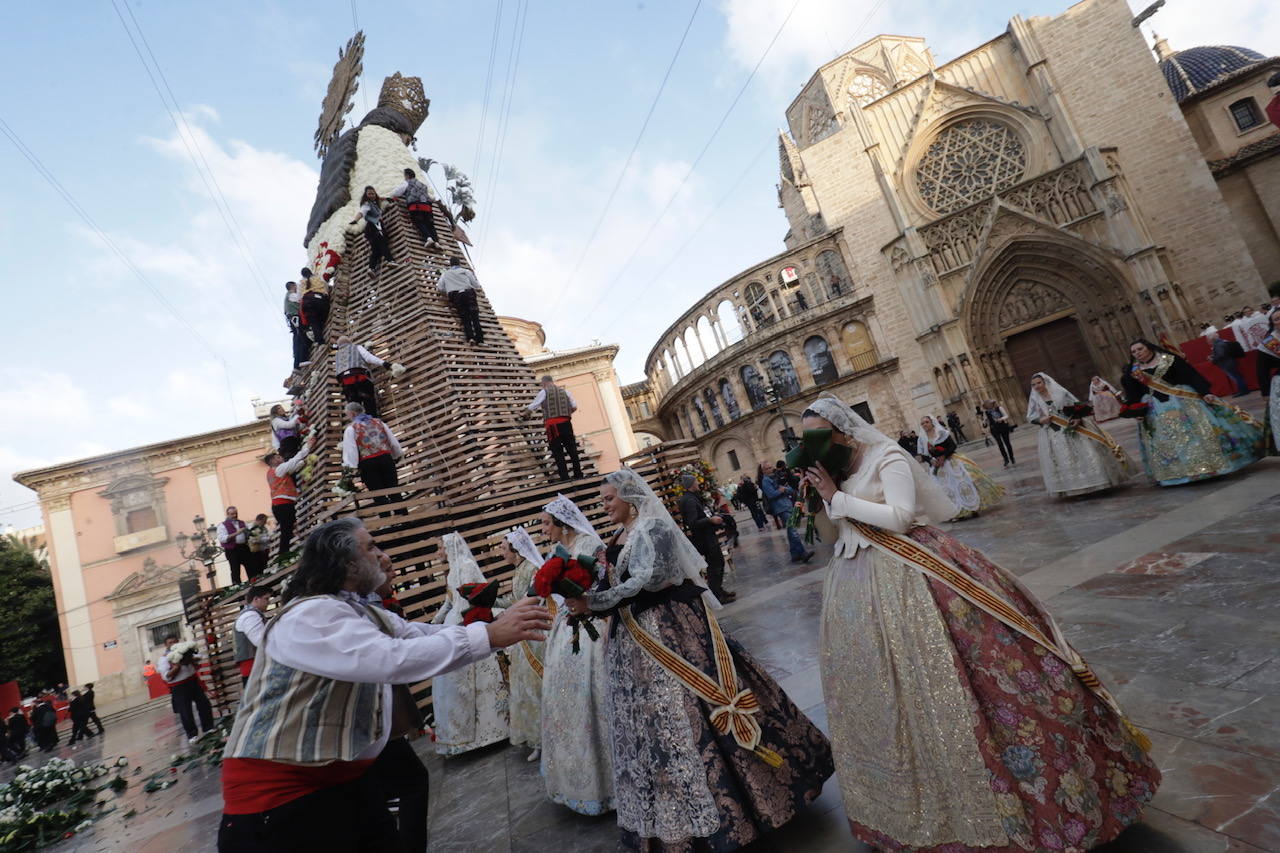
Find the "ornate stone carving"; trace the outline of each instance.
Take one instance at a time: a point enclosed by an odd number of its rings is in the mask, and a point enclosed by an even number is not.
[[[962,119],[943,128],[929,145],[916,168],[914,177],[920,197],[930,208],[939,213],[947,213],[977,202],[1017,183],[1023,179],[1027,166],[1027,153],[1021,137],[1011,125],[986,117]]]
[[[894,246],[890,254],[890,259],[892,267],[895,273],[900,271],[910,264],[910,257],[907,251],[901,246]]]
[[[47,498],[43,501],[45,509],[48,513],[52,513],[70,510],[71,502],[71,494],[62,494]]]
[[[126,577],[107,597],[108,599],[117,598],[139,592],[150,588],[174,584],[188,576],[194,577],[195,573],[185,562],[172,566],[160,567],[153,558],[148,557],[144,561],[142,568]]]
[[[806,112],[806,137],[808,144],[812,145],[839,129],[838,121],[825,103],[814,102],[809,105]]]
[[[1051,315],[1073,307],[1071,302],[1059,291],[1041,282],[1019,281],[1005,297],[998,312],[998,328],[1002,331],[1022,326]]]
[[[865,71],[855,73],[847,89],[849,110],[861,108],[887,94],[889,89],[883,78],[879,75]]]

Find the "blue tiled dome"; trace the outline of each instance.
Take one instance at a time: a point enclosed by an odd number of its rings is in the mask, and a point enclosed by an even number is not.
[[[1169,86],[1177,101],[1181,102],[1207,88],[1223,77],[1266,58],[1255,51],[1240,47],[1219,45],[1196,47],[1174,53],[1160,62],[1161,69]]]

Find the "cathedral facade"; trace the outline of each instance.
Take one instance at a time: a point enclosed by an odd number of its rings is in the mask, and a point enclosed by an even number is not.
[[[645,375],[656,413],[635,428],[670,438],[695,438],[723,477],[737,477],[780,455],[779,433],[798,432],[802,404],[824,390],[834,392],[893,435],[926,414],[954,410],[972,424],[975,405],[994,398],[1019,411],[1032,373],[1044,370],[1082,397],[1094,373],[1116,382],[1134,337],[1180,341],[1196,336],[1201,324],[1267,296],[1258,266],[1163,73],[1123,0],[1084,0],[1055,17],[1013,18],[1003,34],[940,66],[921,38],[880,35],[819,68],[786,111],[787,129],[779,135],[779,201],[789,223],[785,250],[718,286],[671,325],[649,354]]]

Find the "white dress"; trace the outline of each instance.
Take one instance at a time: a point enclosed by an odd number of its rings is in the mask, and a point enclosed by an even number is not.
[[[568,609],[559,601],[556,615],[545,644],[544,669],[542,688],[542,745],[541,768],[549,799],[582,814],[597,815],[613,810],[613,769],[611,755],[605,651],[604,622],[595,623],[602,639],[593,642],[584,629],[579,632],[579,653],[572,651],[572,627],[567,623]],[[604,565],[604,545],[600,538],[579,533],[567,550],[574,554],[586,553],[596,558],[598,567]]]
[[[482,660],[452,672],[437,676],[432,681],[432,693],[435,718],[436,751],[443,756],[455,756],[508,738],[508,691],[496,656],[490,655]],[[448,597],[432,621],[449,625],[462,625],[464,607],[456,605],[457,593],[450,589]],[[502,610],[494,607],[495,616]]]
[[[950,500],[960,511],[958,515],[963,516],[975,514],[980,510],[982,502],[978,489],[967,467],[963,464],[958,454],[953,453],[938,467],[932,469],[933,474]],[[950,432],[944,428],[937,427],[932,436],[918,436],[917,451],[920,456],[930,458],[929,446],[942,444],[952,437]]]
[[[542,678],[534,669],[529,660],[530,653],[539,663],[544,659],[545,643],[538,641],[525,641],[511,647],[507,652],[509,659],[510,702],[509,706],[510,728],[509,738],[512,744],[538,748],[541,742],[541,708]],[[513,576],[513,599],[522,598],[530,585],[537,568],[527,560],[523,560]]]
[[[1094,419],[1099,422],[1108,421],[1119,416],[1121,409],[1118,391],[1111,385],[1102,379],[1100,386],[1096,382],[1091,383],[1089,396],[1090,402],[1094,409]]]
[[[1105,490],[1122,485],[1128,478],[1127,467],[1106,447],[1094,439],[1067,429],[1041,425],[1039,429],[1038,448],[1042,475],[1046,490],[1052,497],[1068,497]],[[1051,413],[1065,418],[1062,408],[1078,400],[1068,391],[1058,386],[1050,391],[1054,399],[1045,399],[1034,389],[1029,400],[1027,418],[1031,422],[1048,418]],[[1093,431],[1111,438],[1092,418],[1086,418],[1082,424]]]

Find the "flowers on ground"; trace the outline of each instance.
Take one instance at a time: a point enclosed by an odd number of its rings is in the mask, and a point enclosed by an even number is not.
[[[73,760],[54,758],[38,769],[22,764],[12,781],[0,787],[0,851],[19,851],[37,849],[87,828],[96,816],[91,810],[95,796],[102,788],[91,785],[95,780],[111,772],[107,764],[96,763],[79,766]]]

